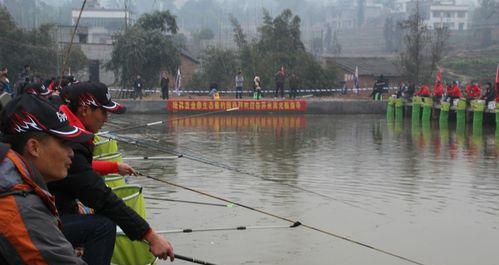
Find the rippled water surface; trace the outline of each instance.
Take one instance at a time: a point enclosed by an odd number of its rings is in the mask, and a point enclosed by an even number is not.
[[[121,134],[150,141],[156,145],[176,150],[197,159],[219,164],[227,168],[205,164],[185,158],[165,161],[129,162],[145,173],[231,200],[284,217],[426,264],[499,264],[499,138],[491,127],[474,134],[469,130],[456,130],[452,122],[447,128],[439,129],[438,124],[413,126],[409,123],[388,123],[383,116],[325,116],[212,116],[185,119],[167,126],[122,132]],[[302,227],[239,231],[202,232],[186,234],[166,234],[177,253],[220,264],[406,264],[411,263],[347,241],[339,238]],[[290,225],[288,222],[239,207],[221,207],[152,200],[147,200],[148,218],[157,230],[184,228],[195,229],[246,226]],[[144,178],[134,178],[130,181],[144,185],[146,195],[151,197],[216,203],[222,202],[195,193]],[[165,119],[166,116],[127,115],[122,117],[113,116],[109,129]],[[164,153],[121,143],[120,147],[126,156],[145,155],[164,155]],[[228,165],[250,174],[227,170]]]

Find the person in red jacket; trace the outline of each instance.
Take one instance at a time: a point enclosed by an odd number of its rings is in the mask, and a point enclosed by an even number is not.
[[[98,217],[113,220],[131,240],[137,240],[149,242],[150,252],[155,256],[161,259],[170,258],[173,262],[174,256],[173,248],[170,243],[151,228],[148,222],[129,207],[106,186],[101,176],[94,169],[92,152],[94,147],[91,141],[72,145],[74,154],[67,178],[49,184],[49,189],[56,197],[56,205],[62,217],[63,229],[68,240],[74,245],[85,243],[85,239],[80,237],[81,225],[87,224],[89,219]],[[111,100],[111,96],[106,85],[102,83],[80,82],[64,89],[63,97],[66,104],[60,107],[73,125],[94,133],[98,132],[107,121],[108,112],[119,114],[124,113],[125,107]],[[78,214],[78,201],[94,210],[95,214],[84,216]],[[110,249],[101,249],[101,261],[105,256],[106,262],[101,264],[109,264],[112,253],[112,245]],[[91,254],[86,251],[88,245],[85,245],[84,261],[86,255],[90,258]],[[116,231],[116,227],[111,228],[105,231]]]
[[[457,83],[457,82],[454,81],[451,86],[450,85],[447,89],[447,94],[448,98],[453,99],[461,98],[462,96],[459,86]]]
[[[465,90],[466,97],[468,101],[471,100],[478,99],[481,95],[481,89],[476,82],[473,82],[467,86]]]
[[[430,91],[427,85],[421,85],[419,90],[415,93],[415,96],[426,97],[430,97],[431,95]]]
[[[115,174],[117,173],[121,175],[131,175],[135,173],[135,171],[132,167],[125,163],[114,162],[110,161],[98,161],[94,160],[92,163],[92,169],[101,175]],[[60,105],[60,111],[64,112],[68,118],[70,124],[79,128],[86,128],[83,124],[74,113],[70,111],[69,107],[66,105]]]
[[[433,93],[434,99],[435,101],[439,101],[441,100],[444,93],[444,88],[441,82],[439,81],[437,81],[433,89]]]

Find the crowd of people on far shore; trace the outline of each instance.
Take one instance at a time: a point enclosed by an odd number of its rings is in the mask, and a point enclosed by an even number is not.
[[[284,66],[275,73],[274,78],[275,84],[274,99],[285,99],[285,84],[288,80],[289,90],[289,95],[288,95],[290,99],[296,99],[298,94],[298,90],[300,86],[300,79],[298,75],[294,72],[287,78],[284,68]],[[263,86],[262,81],[259,75],[255,75],[251,83],[252,91],[250,91],[250,98],[254,99],[259,100],[263,97]],[[235,99],[242,99],[244,91],[244,85],[245,79],[242,71],[239,71],[234,78],[235,90]],[[214,99],[219,99],[220,97],[219,88],[217,83],[211,83],[208,96]]]
[[[406,82],[400,81],[398,88],[395,94],[395,98],[402,98],[409,101],[416,96],[425,98],[426,97],[431,97],[435,102],[439,102],[443,101],[450,102],[455,99],[464,99],[468,102],[475,100],[483,100],[487,104],[494,101],[499,101],[499,79],[495,84],[487,81],[482,83],[485,87],[483,90],[478,81],[472,81],[464,85],[457,81],[452,81],[445,84],[442,80],[440,72],[431,90],[430,86],[425,84],[420,84],[416,85],[413,81]],[[388,91],[388,81],[381,75],[375,82],[371,96],[374,100],[378,100],[382,99],[381,95]]]

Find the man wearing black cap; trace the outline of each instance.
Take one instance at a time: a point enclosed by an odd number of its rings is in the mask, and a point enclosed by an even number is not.
[[[52,93],[47,88],[44,84],[40,83],[29,83],[24,86],[20,94],[33,94],[45,99],[48,100]]]
[[[0,127],[4,141],[11,146],[0,143],[0,264],[56,264],[60,265],[71,264],[86,264],[83,260],[75,255],[75,251],[60,230],[60,223],[53,196],[48,192],[45,183],[60,180],[67,176],[73,154],[68,142],[87,142],[94,137],[90,133],[70,125],[65,114],[59,111],[47,102],[32,94],[25,94],[14,99],[5,106],[0,118]]]
[[[173,250],[169,242],[152,230],[148,223],[133,210],[125,205],[123,201],[114,194],[105,184],[102,177],[92,169],[93,152],[93,143],[87,143],[74,145],[73,149],[75,153],[72,166],[69,170],[69,176],[63,180],[51,183],[48,188],[57,198],[56,204],[62,215],[63,224],[67,215],[69,219],[74,219],[78,209],[76,199],[85,205],[94,209],[96,215],[103,215],[114,221],[126,234],[131,240],[144,240],[149,242],[151,252],[158,258],[165,259],[174,257]],[[68,116],[71,124],[94,133],[98,132],[107,120],[107,112],[119,114],[124,113],[125,108],[112,100],[106,85],[99,83],[82,82],[65,88],[64,99],[67,105],[63,105],[59,108]],[[71,233],[78,233],[78,227],[74,227]]]

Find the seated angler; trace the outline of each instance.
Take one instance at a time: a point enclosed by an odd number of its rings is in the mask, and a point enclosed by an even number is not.
[[[428,87],[429,86],[423,85],[421,85],[419,90],[415,93],[415,96],[424,97],[430,97],[431,95],[430,91]]]
[[[485,92],[483,96],[480,98],[483,100],[485,100],[486,104],[487,104],[492,101],[495,101],[495,97],[496,97],[494,88],[491,82],[487,82]]]
[[[60,229],[60,223],[53,196],[47,191],[46,183],[60,180],[67,176],[73,152],[68,142],[86,142],[92,139],[92,134],[70,125],[65,115],[44,100],[32,94],[24,94],[15,98],[4,107],[1,117],[1,130],[3,134],[3,141],[11,145],[0,144],[0,264],[42,264],[63,265],[76,264],[81,265],[86,264],[83,260],[75,255],[75,251]]]
[[[454,81],[447,89],[447,100],[458,99],[462,97],[462,95],[458,83]]]
[[[465,90],[466,99],[469,101],[477,99],[481,96],[481,89],[476,82],[473,82],[467,86]]]
[[[434,101],[438,102],[443,99],[442,98],[444,94],[444,88],[441,82],[439,81],[438,80],[435,84],[433,91],[433,97]]]
[[[56,203],[61,215],[64,226],[64,232],[68,239],[75,245],[83,244],[88,258],[101,257],[100,261],[91,264],[108,264],[113,252],[114,240],[106,247],[91,250],[99,255],[89,254],[86,247],[93,247],[79,236],[85,225],[90,231],[104,230],[114,238],[115,226],[103,228],[93,224],[98,220],[110,219],[120,227],[131,240],[144,240],[150,243],[150,251],[158,258],[165,259],[169,257],[173,260],[173,250],[169,242],[155,232],[143,218],[130,208],[106,186],[102,177],[93,168],[93,145],[90,141],[86,143],[78,144],[72,146],[75,155],[67,179],[50,183],[49,189],[57,198]],[[125,108],[117,103],[112,101],[106,85],[99,83],[81,82],[67,87],[64,91],[63,96],[66,104],[59,107],[68,117],[71,124],[94,133],[99,131],[107,120],[109,112],[119,114],[124,113]],[[82,216],[78,214],[78,207],[77,200],[94,210],[95,214]]]

